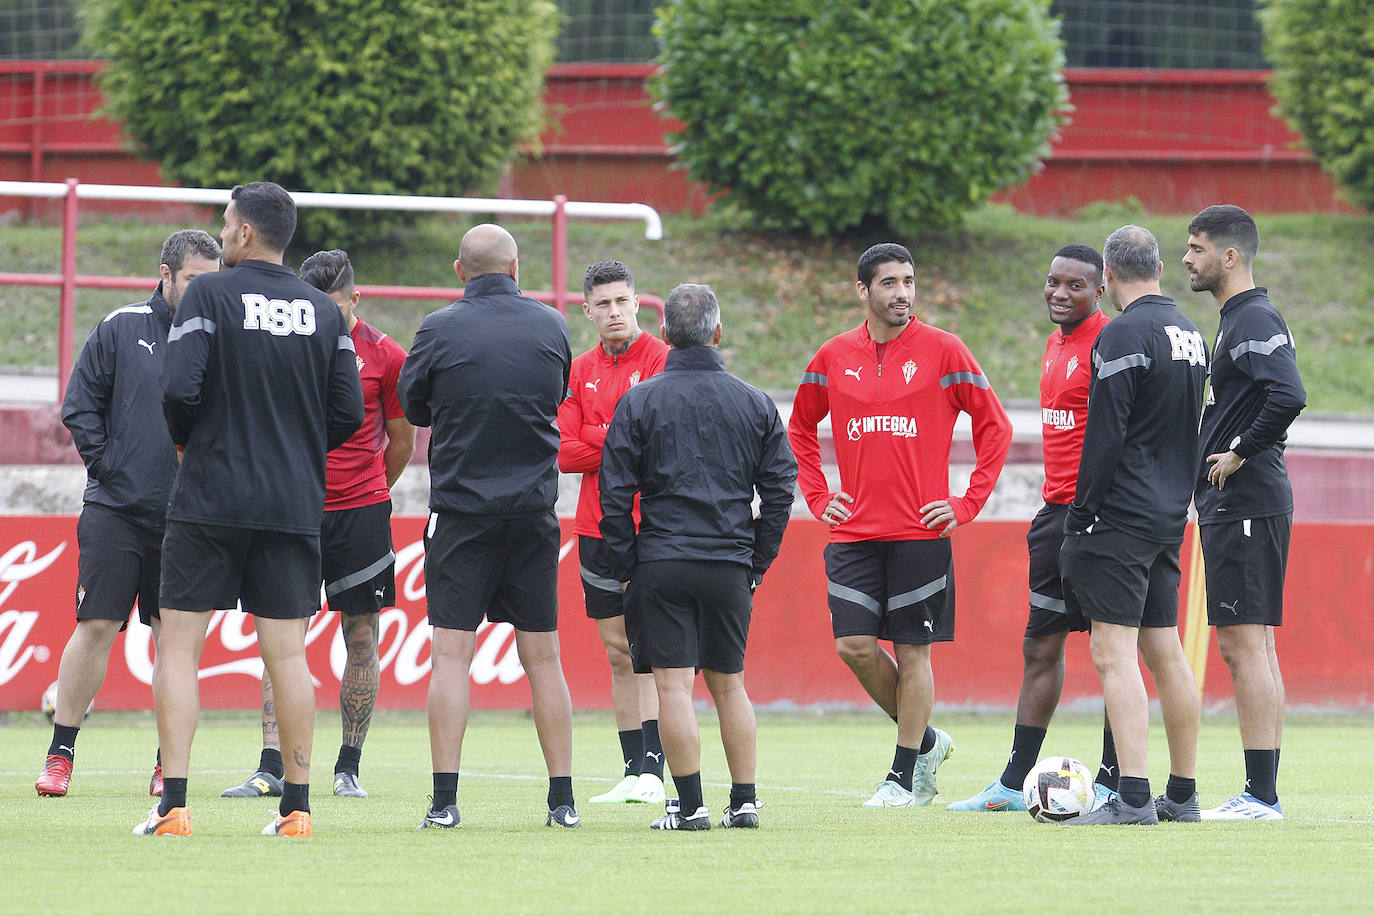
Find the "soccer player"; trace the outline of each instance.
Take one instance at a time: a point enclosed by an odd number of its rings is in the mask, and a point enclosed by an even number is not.
[[[630,391],[621,399],[606,437],[600,480],[602,523],[609,568],[616,580],[627,583],[625,621],[636,671],[651,671],[659,698],[663,744],[678,793],[651,827],[666,830],[707,830],[711,825],[701,786],[699,733],[692,698],[696,672],[701,670],[718,712],[722,742],[731,778],[730,796],[721,827],[757,828],[755,715],[742,678],[753,593],[779,550],[795,492],[796,468],[777,409],[768,396],[724,371],[720,309],[710,286],[683,283],[666,299],[664,337],[671,346],[663,373]],[[632,510],[638,492],[642,517],[637,534]],[[761,503],[757,518],[751,509],[756,492]]]
[[[190,835],[191,823],[186,797],[190,752],[199,713],[198,668],[210,609],[241,606],[254,616],[261,655],[273,684],[284,760],[284,782],[279,813],[262,833],[303,838],[313,835],[308,788],[315,711],[313,687],[305,655],[305,622],[320,606],[320,533],[325,492],[326,452],[350,438],[365,416],[352,339],[339,309],[331,298],[299,279],[281,261],[296,226],[296,208],[288,192],[271,182],[237,186],[224,212],[223,260],[232,270],[200,276],[187,290],[171,331],[163,377],[163,406],[173,442],[185,451],[170,498],[161,590],[162,635],[153,685],[163,755],[166,786],[161,801],[134,834]]]
[[[582,475],[574,532],[578,537],[580,569],[587,615],[595,621],[611,667],[612,701],[624,763],[623,777],[610,791],[589,799],[592,803],[664,802],[663,751],[659,733],[657,696],[652,676],[633,672],[625,628],[623,589],[607,568],[605,545],[598,526],[601,518],[598,477],[606,431],[620,397],[632,387],[663,370],[668,347],[654,335],[643,333],[637,323],[638,300],[630,270],[618,260],[601,260],[589,266],[584,277],[584,314],[598,333],[599,343],[572,361],[568,395],[557,413],[560,431],[559,470]]]
[[[1040,384],[1044,470],[1043,503],[1028,531],[1030,610],[1023,640],[1023,673],[1011,753],[1000,777],[971,798],[949,804],[954,811],[1023,811],[1022,785],[1039,757],[1048,726],[1059,701],[1064,683],[1064,650],[1068,632],[1089,629],[1083,615],[1069,613],[1064,601],[1058,560],[1064,537],[1063,520],[1073,499],[1087,413],[1092,346],[1108,319],[1099,306],[1104,291],[1101,255],[1090,246],[1072,243],[1058,250],[1051,262],[1043,291],[1051,321],[1059,326],[1047,341]],[[1106,801],[1116,786],[1116,759],[1110,729],[1104,727],[1102,762],[1096,781],[1099,804]]]
[[[1283,723],[1284,689],[1275,647],[1275,628],[1282,624],[1283,588],[1292,523],[1293,498],[1284,460],[1285,432],[1307,403],[1290,331],[1263,288],[1256,288],[1251,272],[1260,238],[1253,218],[1238,206],[1218,205],[1203,209],[1189,224],[1188,250],[1183,259],[1194,291],[1211,293],[1222,311],[1211,366],[1211,394],[1202,419],[1203,459],[1194,494],[1205,566],[1209,623],[1216,626],[1219,649],[1232,674],[1246,771],[1245,789],[1218,807],[1201,812],[1202,819],[1282,819],[1276,784]]]
[[[53,732],[44,769],[34,786],[40,796],[66,796],[72,772],[77,735],[88,708],[104,681],[110,651],[119,632],[125,629],[136,598],[141,622],[151,625],[155,644],[160,636],[157,595],[168,493],[176,470],[176,454],[162,414],[160,378],[170,325],[184,291],[195,276],[219,270],[220,246],[207,232],[181,229],[164,240],[159,268],[161,281],[149,300],[113,310],[91,333],[74,368],[62,407],[62,418],[89,472],[77,532],[79,553],[76,604],[77,624],[61,656]],[[160,755],[149,785],[150,795],[162,795]]]
[[[1156,239],[1148,230],[1129,224],[1110,234],[1103,251],[1107,292],[1121,315],[1101,329],[1093,349],[1088,415],[1074,499],[1066,516],[1061,568],[1066,608],[1091,620],[1090,649],[1102,684],[1120,767],[1117,795],[1092,812],[1065,822],[1071,824],[1155,824],[1159,819],[1197,821],[1199,812],[1194,772],[1199,709],[1196,684],[1179,641],[1177,626],[1180,549],[1198,461],[1198,435],[1208,350],[1196,327],[1159,288],[1162,266]],[[1170,753],[1170,775],[1165,795],[1152,803],[1147,768],[1148,703],[1137,655],[1143,656],[1158,688]]]
[[[428,617],[434,628],[428,704],[434,794],[420,828],[458,827],[457,784],[469,704],[470,668],[482,619],[513,625],[518,655],[530,684],[533,717],[549,775],[546,825],[572,828],[580,823],[572,791],[571,702],[561,665],[557,627],[557,567],[561,532],[554,510],[557,493],[558,407],[567,393],[571,356],[567,324],[560,313],[519,293],[517,243],[503,227],[483,223],[464,234],[455,270],[466,285],[463,298],[423,319],[401,373],[400,394],[407,418],[417,426],[430,426],[431,513],[425,536]]]
[[[333,793],[339,797],[368,797],[359,782],[360,757],[377,697],[379,682],[378,637],[379,611],[395,602],[390,490],[407,465],[415,447],[415,428],[405,419],[397,397],[397,379],[407,351],[387,335],[358,318],[355,311],[360,295],[355,286],[353,267],[346,251],[337,249],[315,253],[301,264],[300,278],[333,299],[342,312],[354,345],[366,416],[356,434],[327,455],[325,508],[321,533],[322,578],[328,607],[340,614],[347,656],[339,693],[343,740],[334,766]],[[271,681],[265,674],[262,681],[263,709],[263,748],[257,771],[242,784],[221,792],[224,797],[255,797],[280,794],[283,769]]]
[[[950,534],[976,516],[990,495],[1011,443],[1011,423],[976,360],[958,337],[914,319],[915,261],[905,247],[887,242],[866,250],[858,260],[856,292],[866,312],[863,324],[824,343],[806,368],[796,395],[788,433],[798,460],[801,492],[811,512],[832,527],[825,557],[829,604],[837,651],[867,692],[898,725],[893,765],[864,807],[929,806],[937,793],[936,770],[955,750],[950,735],[928,725],[934,698],[931,645],[954,639],[955,595]],[[972,417],[976,464],[963,497],[950,494],[948,470],[954,422],[961,411]],[[831,490],[822,470],[817,425],[829,412],[841,487]],[[878,645],[879,638],[893,641],[891,656]]]

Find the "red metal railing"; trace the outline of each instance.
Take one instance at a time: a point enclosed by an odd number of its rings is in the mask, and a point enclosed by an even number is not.
[[[147,290],[152,282],[149,278],[78,275],[76,267],[80,198],[185,202],[199,204],[224,204],[229,200],[229,190],[168,188],[109,185],[82,185],[76,178],[68,178],[64,184],[0,181],[0,197],[63,198],[61,268],[58,274],[0,272],[0,285],[60,287],[58,358],[58,402],[64,397],[72,360],[76,288]],[[383,195],[326,194],[304,192],[292,194],[299,206],[493,213],[552,216],[552,291],[525,291],[526,295],[565,312],[569,304],[581,304],[582,295],[567,290],[567,233],[569,216],[644,220],[647,238],[662,238],[661,220],[653,209],[641,204],[574,202],[559,194],[549,201],[416,197]],[[453,300],[462,297],[461,288],[371,285],[357,287],[366,296],[380,298]],[[655,311],[661,324],[664,302],[656,296],[640,295],[640,304]]]

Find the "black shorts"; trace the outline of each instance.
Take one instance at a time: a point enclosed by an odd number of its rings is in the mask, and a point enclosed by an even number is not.
[[[833,633],[836,638],[859,635],[873,636],[901,644],[923,645],[954,640],[955,594],[951,544],[948,538],[924,540],[890,541],[865,541],[828,544],[824,552]]]
[[[345,614],[372,614],[395,604],[395,558],[391,537],[391,504],[390,500],[369,506],[324,512],[321,534],[321,562],[326,601],[330,609]]]
[[[1092,532],[1066,534],[1061,552],[1061,570],[1066,605],[1071,612],[1081,613],[1089,620],[1140,628],[1175,627],[1178,621],[1178,592],[1181,576],[1179,565],[1180,544],[1160,544],[1105,526],[1099,521]]]
[[[1205,567],[1208,621],[1213,627],[1243,624],[1282,625],[1283,607],[1283,591],[1292,525],[1292,514],[1279,516],[1208,524],[1199,527]]]
[[[1032,522],[1027,535],[1029,558],[1029,616],[1024,636],[1028,638],[1036,638],[1089,629],[1089,623],[1081,613],[1070,612],[1065,601],[1060,569],[1060,556],[1064,538],[1064,521],[1070,507],[1066,504],[1057,504],[1046,502]]]
[[[605,619],[624,615],[624,597],[620,582],[608,574],[607,551],[604,539],[581,535],[578,542],[580,575],[582,583],[587,616],[593,619]]]
[[[313,535],[169,521],[163,544],[164,561],[161,588],[161,607],[185,611],[202,612],[235,607],[240,601],[246,614],[273,619],[297,619],[309,617],[320,609],[320,538]]]
[[[695,668],[730,674],[742,672],[752,607],[749,570],[744,564],[716,561],[684,560],[647,561],[636,566],[625,596],[625,622],[631,657],[637,673],[649,673],[652,668]]]
[[[121,631],[125,629],[136,600],[140,619],[145,625],[158,616],[163,530],[134,520],[131,516],[100,504],[85,503],[77,524],[78,556],[78,576],[76,594],[76,619],[102,619],[122,621]]]
[[[484,617],[491,622],[507,622],[522,632],[548,632],[557,630],[557,567],[561,531],[553,511],[536,517],[505,519],[441,512],[431,513],[425,536],[427,605],[430,623],[434,626],[475,632]]]

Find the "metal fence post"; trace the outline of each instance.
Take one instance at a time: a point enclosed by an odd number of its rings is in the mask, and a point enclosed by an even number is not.
[[[78,179],[69,177],[66,181],[67,190],[64,198],[61,267],[62,280],[60,298],[57,378],[59,405],[64,398],[73,359],[74,303],[76,287],[76,263],[79,204],[77,193]]]

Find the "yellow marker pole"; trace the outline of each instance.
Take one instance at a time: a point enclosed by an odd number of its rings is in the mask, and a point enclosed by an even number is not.
[[[1195,676],[1199,697],[1203,692],[1211,632],[1207,621],[1205,568],[1203,560],[1199,527],[1193,524],[1188,537],[1189,551],[1189,583],[1186,596],[1183,644],[1185,655]]]

